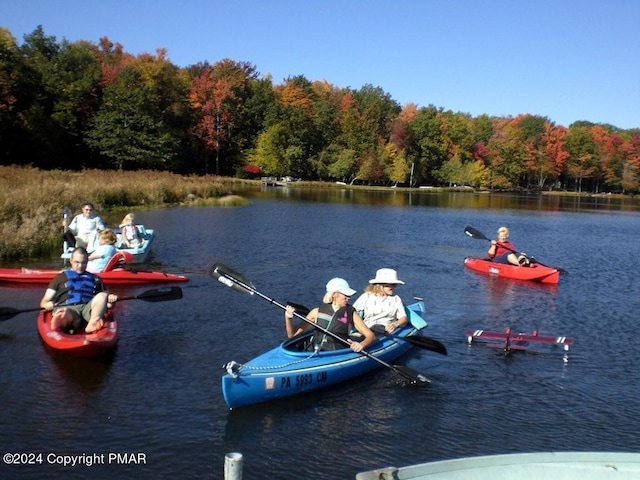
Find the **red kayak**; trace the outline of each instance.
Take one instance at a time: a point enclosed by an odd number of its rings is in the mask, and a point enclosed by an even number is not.
[[[127,252],[117,252],[110,260],[105,267],[104,272],[96,273],[108,287],[115,285],[126,286],[153,283],[163,283],[184,282],[188,282],[188,277],[183,275],[152,271],[135,271],[123,269],[123,265],[131,260],[132,256]],[[46,285],[62,270],[50,269],[32,269],[24,268],[0,268],[0,283],[17,284],[25,284]]]
[[[41,339],[48,347],[65,354],[80,357],[92,357],[102,355],[108,352],[116,346],[118,339],[118,325],[111,311],[109,309],[105,316],[105,327],[95,332],[88,334],[84,333],[67,333],[61,330],[51,330],[51,312],[42,310],[39,314],[37,320],[37,328]]]
[[[113,270],[108,271],[97,274],[107,286],[119,285],[123,286],[156,283],[186,282],[189,280],[187,276],[154,271],[135,271],[118,268]],[[50,269],[10,268],[0,268],[0,283],[13,284],[23,284],[46,285],[62,270]]]
[[[560,270],[558,269],[542,265],[538,263],[532,263],[528,266],[519,266],[495,262],[485,259],[466,257],[464,261],[464,265],[473,271],[498,277],[520,280],[531,281],[548,284],[559,284]]]

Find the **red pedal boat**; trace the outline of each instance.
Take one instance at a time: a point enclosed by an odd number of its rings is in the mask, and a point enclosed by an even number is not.
[[[88,334],[84,333],[67,333],[62,330],[51,330],[51,312],[42,310],[39,314],[37,320],[37,328],[41,339],[48,347],[65,354],[80,357],[93,357],[102,355],[109,352],[116,346],[118,339],[118,325],[110,309],[105,313],[105,327],[95,332]]]
[[[537,263],[532,263],[528,266],[519,266],[495,262],[485,259],[470,257],[466,257],[464,261],[464,265],[471,270],[481,273],[504,278],[520,280],[531,281],[548,284],[558,284],[560,277],[560,270]]]
[[[561,345],[567,352],[574,341],[573,338],[565,336],[540,336],[535,329],[531,334],[527,333],[513,333],[509,327],[503,332],[494,332],[482,330],[466,331],[467,342],[470,344],[475,340],[485,341],[486,342],[499,341],[499,343],[489,343],[490,348],[491,347],[504,349],[506,355],[514,350],[527,350],[530,344],[535,343],[550,345]]]
[[[125,252],[119,252],[114,255],[105,268],[103,272],[97,274],[103,281],[108,286],[118,285],[123,286],[128,286],[155,283],[163,283],[186,282],[189,280],[187,276],[154,271],[142,271],[126,270],[122,266],[128,259],[130,255]],[[61,270],[57,269],[4,268],[0,268],[0,283],[15,284],[47,285]]]

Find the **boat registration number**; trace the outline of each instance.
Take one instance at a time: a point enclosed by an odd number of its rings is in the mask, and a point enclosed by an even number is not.
[[[315,374],[310,373],[292,376],[282,377],[280,381],[280,388],[284,389],[289,388],[299,388],[311,385],[315,383],[322,383],[326,381],[328,376],[326,371],[322,371]]]

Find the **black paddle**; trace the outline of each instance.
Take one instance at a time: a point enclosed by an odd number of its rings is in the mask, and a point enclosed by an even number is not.
[[[447,355],[446,346],[439,341],[429,337],[420,335],[401,336],[386,332],[385,328],[382,324],[378,324],[370,327],[372,331],[410,343],[415,346],[441,354]],[[309,313],[310,309],[303,305],[292,302],[287,302],[287,305],[291,306],[305,316]]]
[[[437,340],[429,337],[418,335],[401,336],[386,332],[384,325],[377,324],[370,327],[372,331],[394,338],[408,342],[415,346],[438,353],[446,356],[448,353],[444,344]]]
[[[491,242],[491,239],[487,237],[480,231],[468,225],[465,229],[465,234],[471,237],[476,239],[485,240]],[[561,268],[548,266],[538,261],[533,257],[528,257],[532,263],[537,263],[543,267],[552,268],[557,270],[563,274],[569,273],[567,271]],[[503,244],[501,244],[502,247],[510,251],[515,254],[519,253]]]
[[[173,300],[177,300],[182,298],[182,288],[174,286],[147,290],[136,296],[127,296],[118,298],[118,302],[135,299],[150,302],[159,302]],[[9,307],[0,307],[0,322],[8,320],[19,314],[24,313],[43,310],[40,308],[20,309],[16,309]]]
[[[256,290],[252,283],[236,272],[228,267],[219,263],[215,263],[210,270],[210,276],[225,285],[240,292],[247,293],[251,295],[255,294],[272,304],[273,304],[286,311],[286,306],[267,296]],[[359,353],[376,362],[390,369],[411,382],[411,384],[422,386],[428,386],[433,382],[421,374],[405,366],[392,365],[372,355],[363,349]],[[318,325],[297,312],[293,312],[295,316],[349,347],[349,342],[336,334]]]

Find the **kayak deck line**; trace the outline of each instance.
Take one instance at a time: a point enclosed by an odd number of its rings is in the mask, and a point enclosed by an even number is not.
[[[316,350],[304,358],[279,365],[267,366],[253,366],[240,363],[233,360],[222,366],[227,372],[230,375],[234,378],[238,378],[241,374],[241,370],[253,370],[260,371],[279,370],[285,368],[308,361],[308,360],[317,355],[318,351]],[[247,373],[246,375],[251,375],[251,373]]]
[[[260,372],[258,375],[268,373],[271,371],[280,370],[299,364],[306,362],[319,355],[322,351],[318,349],[314,349],[309,355],[297,360],[276,365],[264,365],[256,366],[240,363],[233,360],[223,365],[223,369],[231,376],[235,379],[243,375],[242,371],[250,371],[243,376],[256,375],[249,372],[251,371]],[[294,355],[298,355],[302,353],[307,353],[304,351],[295,351],[285,348],[285,345],[294,345],[299,342],[306,342],[313,332],[308,332],[289,343],[285,342],[281,347],[286,354]],[[399,342],[393,341],[387,345],[377,349],[372,352],[368,352],[372,355],[377,356],[392,348]],[[336,352],[341,353],[349,349],[344,347],[343,349],[324,351],[324,353],[329,353]],[[417,331],[414,327],[414,330],[406,336],[409,336]],[[353,359],[347,361],[360,360],[360,356]],[[317,365],[311,367],[311,369],[316,369]],[[301,369],[298,371],[303,371],[306,369]]]

